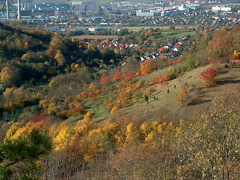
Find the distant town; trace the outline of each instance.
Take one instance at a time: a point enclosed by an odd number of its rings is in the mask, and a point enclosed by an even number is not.
[[[74,2],[68,4],[66,3],[31,3],[18,1],[18,3],[13,4],[8,0],[7,0],[1,4],[0,18],[1,21],[8,21],[16,19],[23,25],[31,27],[38,27],[52,32],[87,31],[92,32],[103,31],[107,31],[118,28],[120,26],[172,26],[170,25],[179,26],[211,25],[216,23],[233,24],[238,24],[240,21],[240,3],[234,3],[224,4],[220,1],[203,1],[199,2],[198,0],[192,1],[193,0],[188,0],[183,4],[176,1],[155,1],[155,3],[137,3],[124,1],[122,2],[112,3],[100,5],[90,1]]]

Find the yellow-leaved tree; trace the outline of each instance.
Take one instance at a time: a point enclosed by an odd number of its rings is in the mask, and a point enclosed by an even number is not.
[[[178,134],[178,156],[180,163],[178,165],[178,177],[181,179],[221,179],[228,180],[240,178],[240,166],[239,161],[240,153],[239,148],[240,150],[240,110],[239,112],[240,105],[239,103],[229,102],[226,100],[218,100],[212,103],[214,104],[208,111],[201,114],[196,117],[195,121],[183,127],[182,133]]]
[[[126,138],[126,142],[137,141],[139,137],[140,133],[139,135],[139,130],[137,128],[133,123],[129,123],[126,127],[126,133],[125,131]]]

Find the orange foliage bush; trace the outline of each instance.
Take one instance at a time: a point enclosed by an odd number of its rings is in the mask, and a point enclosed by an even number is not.
[[[94,94],[97,95],[101,93],[101,91],[102,90],[98,89],[96,90],[95,90]]]
[[[141,75],[141,71],[137,71],[139,72],[135,72],[137,73],[134,75],[139,76]]]
[[[92,98],[95,97],[95,93],[93,92],[89,92],[88,95],[88,97]]]
[[[68,103],[73,101],[74,99],[74,97],[69,96],[64,99],[64,101]]]
[[[83,92],[78,95],[77,96],[78,99],[81,100],[82,100],[88,97],[88,94],[85,92]]]
[[[88,93],[88,97],[92,98],[96,96],[101,93],[101,90],[99,89],[96,90]]]
[[[118,99],[122,99],[125,93],[125,91],[123,90],[119,93],[118,98]]]
[[[83,104],[79,102],[70,102],[68,105],[69,109],[79,109],[83,108]]]
[[[109,108],[113,106],[114,106],[115,103],[113,102],[108,103],[105,107],[105,108]]]
[[[151,59],[147,59],[149,60],[145,60],[142,64],[141,62],[141,75],[144,75],[150,72],[151,71],[156,69],[156,63]]]
[[[134,88],[137,89],[141,87],[142,83],[139,81],[135,84]]]

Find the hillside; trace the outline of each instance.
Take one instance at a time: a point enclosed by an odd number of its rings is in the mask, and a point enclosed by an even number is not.
[[[115,180],[124,179],[128,180],[133,179],[143,180],[148,179],[223,179],[233,180],[240,178],[240,117],[240,68],[238,63],[240,58],[240,26],[225,26],[217,30],[207,28],[201,32],[180,29],[174,30],[169,34],[160,29],[142,29],[138,31],[128,32],[122,36],[113,36],[109,39],[88,39],[80,40],[61,35],[40,30],[8,25],[0,23],[0,179],[108,179]]]
[[[96,121],[110,121],[113,119],[121,118],[124,116],[133,116],[137,119],[140,118],[145,119],[149,119],[146,121],[153,121],[159,118],[157,115],[162,116],[161,113],[165,113],[169,114],[172,118],[183,119],[188,120],[202,112],[208,110],[210,106],[212,106],[214,101],[218,99],[223,99],[234,98],[235,96],[239,96],[240,86],[240,73],[239,68],[225,68],[220,65],[216,79],[217,81],[217,85],[213,87],[209,87],[207,88],[203,86],[202,81],[199,76],[201,72],[210,66],[196,68],[180,77],[170,81],[168,85],[162,86],[161,84],[154,86],[155,90],[153,94],[149,98],[149,104],[143,99],[138,103],[137,103],[132,106],[121,109],[116,115],[103,118],[97,118]],[[184,106],[178,103],[177,97],[178,93],[184,88],[187,94],[184,100]],[[150,74],[146,78],[150,79],[158,74],[162,74],[162,69],[161,71]]]

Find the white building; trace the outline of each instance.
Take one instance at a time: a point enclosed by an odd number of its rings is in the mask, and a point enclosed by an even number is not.
[[[186,10],[186,7],[183,3],[182,5],[177,7],[179,9],[177,10],[184,11]]]
[[[94,2],[90,1],[82,1],[78,2],[72,2],[72,6],[81,5],[89,5],[96,4]]]
[[[231,7],[223,6],[214,6],[216,7],[212,7],[212,11],[217,12],[218,11],[222,11],[227,12],[231,11]]]

